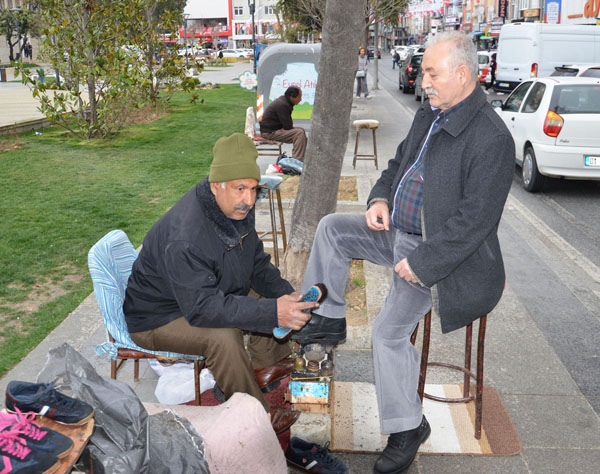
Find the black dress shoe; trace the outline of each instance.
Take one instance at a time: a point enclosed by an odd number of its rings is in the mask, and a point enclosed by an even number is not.
[[[329,318],[322,316],[313,313],[311,318],[307,324],[300,330],[292,335],[292,339],[302,344],[313,342],[317,342],[327,344],[334,344],[346,338],[346,318]]]
[[[389,436],[387,445],[375,464],[374,469],[375,474],[399,474],[408,468],[411,464],[416,456],[419,446],[426,441],[432,431],[424,415],[421,425],[415,429],[397,433],[394,433]]]

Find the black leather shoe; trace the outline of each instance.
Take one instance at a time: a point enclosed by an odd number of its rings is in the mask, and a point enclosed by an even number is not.
[[[325,343],[330,344],[334,344],[346,338],[346,318],[328,318],[313,313],[311,318],[307,324],[300,330],[292,335],[292,339],[302,344],[313,342]]]
[[[387,445],[375,464],[374,469],[375,474],[399,474],[408,468],[411,464],[416,456],[419,446],[426,441],[432,431],[424,415],[421,425],[415,429],[397,433],[394,433],[389,436]]]

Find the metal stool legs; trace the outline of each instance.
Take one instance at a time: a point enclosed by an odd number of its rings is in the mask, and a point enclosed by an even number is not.
[[[376,128],[372,128],[373,136],[373,154],[358,154],[359,143],[360,135],[360,129],[357,128],[353,160],[353,169],[355,169],[357,160],[374,160],[376,169],[378,170],[377,150],[376,141]]]
[[[285,253],[287,246],[287,239],[285,227],[283,209],[280,191],[278,187],[274,191],[267,187],[266,188],[268,197],[271,228],[271,232],[267,232],[260,235],[260,238],[264,241],[273,241],[274,261],[275,265],[279,266],[280,257],[278,243],[278,236],[281,235],[283,247],[283,252]],[[277,230],[277,226],[275,208],[275,201],[277,201],[277,212],[278,212],[281,229],[280,231]],[[271,234],[271,238],[264,239],[264,236]]]
[[[423,344],[421,356],[421,361],[420,376],[418,386],[418,392],[422,402],[424,397],[440,402],[451,403],[467,403],[474,400],[475,404],[475,439],[481,439],[482,414],[483,377],[484,363],[484,345],[487,319],[487,315],[482,316],[479,320],[479,326],[477,348],[477,362],[476,373],[471,372],[472,335],[473,323],[469,324],[466,328],[465,347],[464,366],[463,367],[443,362],[428,362],[430,341],[431,319],[431,311],[425,315],[424,321]],[[459,371],[464,373],[463,398],[446,398],[434,396],[424,392],[427,368],[429,366],[436,366],[448,368]],[[471,378],[475,379],[476,385],[475,394],[471,396],[470,383]],[[411,337],[411,342],[414,346],[416,340],[418,329],[418,324]]]

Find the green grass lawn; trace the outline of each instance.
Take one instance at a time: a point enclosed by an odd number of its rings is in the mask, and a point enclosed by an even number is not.
[[[87,254],[90,247],[108,231],[119,228],[125,231],[137,248],[153,223],[190,188],[207,174],[212,157],[212,148],[217,138],[236,132],[243,132],[246,108],[254,103],[255,95],[231,84],[218,89],[199,91],[203,104],[192,105],[185,94],[175,95],[167,115],[150,123],[129,127],[113,140],[84,141],[72,138],[60,128],[45,129],[40,136],[31,131],[16,137],[0,137],[0,155],[0,188],[2,192],[0,203],[0,260],[2,264],[0,275],[0,376],[16,364],[71,312],[92,290],[87,265]]]

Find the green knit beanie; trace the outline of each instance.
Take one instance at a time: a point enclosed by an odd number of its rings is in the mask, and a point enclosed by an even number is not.
[[[260,169],[256,162],[258,155],[256,148],[252,140],[244,134],[240,133],[235,133],[228,137],[223,137],[218,140],[214,146],[213,151],[213,160],[210,168],[209,177],[209,182],[226,182],[240,179],[253,178],[260,182],[261,178]]]

